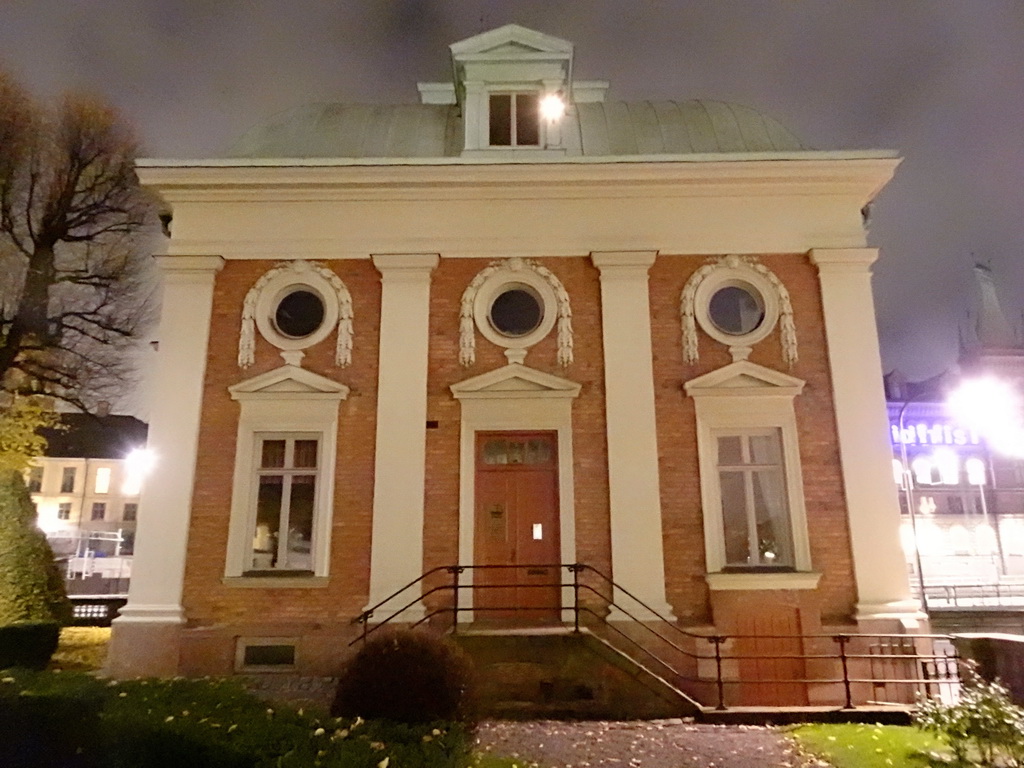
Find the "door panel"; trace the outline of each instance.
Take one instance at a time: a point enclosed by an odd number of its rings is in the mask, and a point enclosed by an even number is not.
[[[559,617],[561,573],[557,567],[560,556],[558,510],[556,436],[552,433],[477,433],[477,448],[475,545],[475,565],[519,566],[515,568],[486,568],[475,570],[474,583],[481,588],[475,590],[474,605],[481,610],[478,619],[557,621]]]

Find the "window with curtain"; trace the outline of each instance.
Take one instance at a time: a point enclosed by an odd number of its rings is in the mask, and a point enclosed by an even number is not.
[[[717,469],[720,487],[725,553],[725,566],[729,568],[766,567],[795,568],[795,561],[780,428],[717,434]]]
[[[319,474],[320,442],[316,436],[262,435],[257,442],[259,454],[255,480],[257,488],[247,569],[251,573],[297,572],[310,573],[314,570],[313,555],[313,542]]]

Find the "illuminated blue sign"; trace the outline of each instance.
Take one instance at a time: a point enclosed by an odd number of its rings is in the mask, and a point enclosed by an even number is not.
[[[908,445],[960,446],[981,444],[980,436],[974,430],[939,422],[927,423],[905,424],[901,434],[899,425],[895,423],[890,423],[891,439],[894,444],[904,443]]]

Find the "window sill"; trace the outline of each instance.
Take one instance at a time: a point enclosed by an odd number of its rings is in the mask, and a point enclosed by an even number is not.
[[[753,591],[774,590],[807,590],[816,589],[821,577],[821,573],[805,572],[776,572],[768,573],[762,572],[723,572],[706,574],[707,583],[712,591],[743,590]]]
[[[222,582],[225,586],[237,588],[279,589],[286,588],[290,589],[297,588],[323,588],[327,586],[329,581],[328,577],[321,577],[310,575],[290,575],[270,574],[265,576],[249,575],[223,577]]]

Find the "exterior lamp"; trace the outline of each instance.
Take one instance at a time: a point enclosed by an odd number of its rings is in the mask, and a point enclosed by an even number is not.
[[[140,492],[143,479],[151,472],[156,462],[155,454],[149,448],[136,448],[128,453],[125,458],[126,475],[122,491],[125,495],[136,495]]]
[[[559,93],[549,93],[542,98],[540,102],[540,112],[544,119],[552,123],[556,122],[564,116],[566,109],[565,103]]]
[[[980,433],[991,447],[1000,453],[1019,458],[1024,457],[1024,423],[1020,396],[1010,384],[995,378],[989,377],[964,381],[951,395],[947,402],[951,414],[958,420]]]

